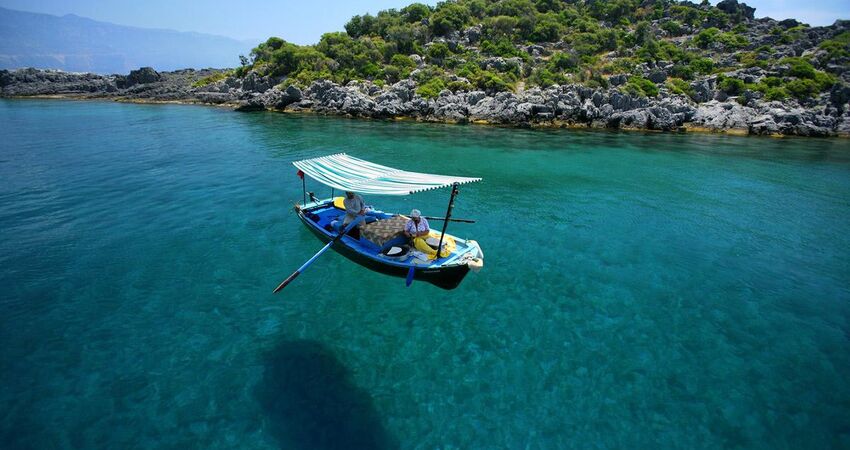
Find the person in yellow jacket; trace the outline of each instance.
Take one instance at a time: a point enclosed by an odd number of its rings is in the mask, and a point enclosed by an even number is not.
[[[404,234],[411,240],[414,247],[418,250],[424,253],[431,259],[435,258],[437,252],[427,244],[426,240],[430,234],[430,229],[427,219],[421,217],[421,213],[418,209],[413,209],[410,214],[410,218],[406,223],[404,229]]]

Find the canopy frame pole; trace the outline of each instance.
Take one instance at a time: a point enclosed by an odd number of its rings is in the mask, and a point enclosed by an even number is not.
[[[445,218],[437,248],[437,252],[435,260],[441,257],[442,244],[448,224],[449,223],[454,204],[455,199],[458,193],[458,182],[454,182],[452,185],[452,189],[450,198]]]
[[[303,205],[306,205],[306,183],[305,176],[303,175],[301,176],[302,182],[302,189]]]

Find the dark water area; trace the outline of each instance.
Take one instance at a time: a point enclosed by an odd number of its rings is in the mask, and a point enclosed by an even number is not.
[[[262,382],[257,390],[257,399],[269,417],[272,425],[270,431],[284,444],[283,448],[306,449],[387,449],[399,447],[386,430],[368,392],[353,384],[350,372],[322,342],[305,340],[284,341],[268,355]]]
[[[0,448],[403,448],[849,448],[850,440],[850,141],[834,139],[779,139],[702,135],[533,130],[368,121],[268,113],[237,114],[216,108],[66,101],[0,100],[0,431]],[[270,290],[322,246],[290,210],[303,195],[291,161],[338,152],[409,170],[485,178],[461,189],[454,214],[478,223],[450,225],[448,232],[481,242],[486,266],[453,291],[376,274],[329,252],[278,296]],[[391,211],[444,214],[448,190],[403,197],[367,197],[367,202]],[[307,183],[320,198],[331,190]]]

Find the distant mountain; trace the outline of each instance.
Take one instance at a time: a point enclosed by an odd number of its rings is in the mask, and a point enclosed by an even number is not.
[[[221,36],[161,29],[146,29],[101,22],[71,14],[62,17],[0,8],[0,69],[30,67],[71,71],[103,73],[126,73],[130,70],[144,66],[151,66],[158,70],[173,70],[185,68],[234,67],[239,65],[238,54],[247,54],[256,42],[241,41]]]

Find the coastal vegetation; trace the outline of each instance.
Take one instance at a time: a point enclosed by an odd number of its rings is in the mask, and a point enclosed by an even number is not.
[[[209,85],[209,84],[224,80],[228,77],[232,75],[232,71],[220,71],[204,77],[193,83],[192,84],[193,87],[201,87]]]
[[[381,86],[412,77],[418,84],[417,93],[424,98],[436,98],[444,89],[453,92],[480,90],[492,93],[536,86],[543,88],[559,84],[576,84],[591,87],[608,87],[610,76],[624,75],[627,81],[618,86],[623,93],[652,97],[658,95],[659,88],[686,95],[694,94],[688,83],[702,76],[721,74],[720,89],[730,96],[747,95],[779,100],[791,97],[803,101],[830,90],[838,81],[828,64],[850,57],[850,31],[822,40],[817,54],[777,57],[771,45],[753,45],[765,40],[745,24],[753,18],[753,9],[732,0],[721,1],[717,6],[666,0],[561,1],[555,0],[460,0],[440,2],[434,7],[420,3],[352,17],[345,25],[345,31],[324,34],[316,45],[299,46],[274,36],[253,49],[235,73],[238,77],[252,71],[264,76],[282,76],[302,88],[317,80],[329,80],[342,85],[351,81],[368,81]],[[808,26],[788,19],[769,31],[772,42],[789,44],[800,38]],[[724,73],[753,66],[775,73],[756,82],[734,76],[722,78]],[[660,65],[666,66],[664,81],[647,79],[646,68]]]

